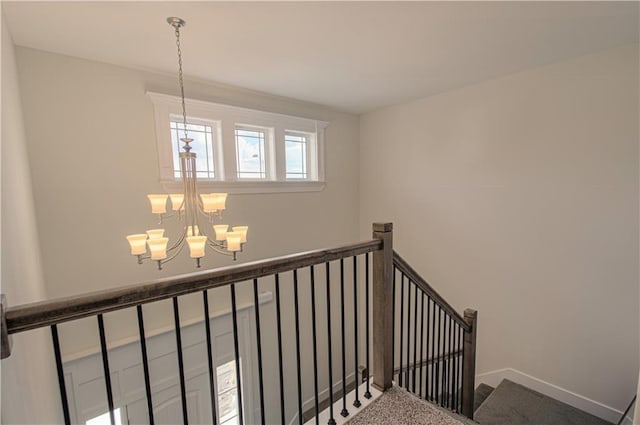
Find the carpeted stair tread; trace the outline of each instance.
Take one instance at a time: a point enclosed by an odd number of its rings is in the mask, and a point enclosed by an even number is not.
[[[482,425],[611,425],[611,423],[554,399],[508,380],[503,380],[475,412],[474,420]]]
[[[479,408],[481,404],[485,401],[494,390],[495,388],[485,384],[481,383],[475,390],[474,401],[474,413]]]
[[[423,400],[401,388],[394,386],[388,390],[372,403],[348,421],[348,425],[478,425],[472,421],[467,418],[454,414]]]

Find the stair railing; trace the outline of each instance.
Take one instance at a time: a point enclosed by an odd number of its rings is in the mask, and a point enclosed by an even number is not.
[[[370,384],[383,391],[391,387],[395,376],[409,389],[409,376],[413,379],[412,391],[422,397],[422,369],[439,372],[438,378],[425,392],[425,398],[472,417],[474,395],[476,312],[467,310],[463,319],[403,260],[392,250],[392,223],[374,223],[372,240],[330,249],[317,250],[157,280],[150,282],[70,297],[7,308],[7,301],[3,296],[0,301],[0,341],[2,359],[11,355],[11,335],[43,327],[50,327],[56,363],[61,406],[65,424],[72,424],[58,325],[89,317],[96,317],[108,410],[111,424],[115,425],[114,406],[114,392],[109,371],[109,353],[104,315],[114,311],[136,308],[139,339],[147,405],[147,423],[154,424],[154,404],[145,333],[143,305],[164,300],[172,300],[182,415],[184,425],[189,423],[179,307],[180,296],[201,293],[205,326],[211,411],[211,423],[218,423],[216,382],[214,378],[208,290],[229,289],[238,387],[237,400],[239,424],[244,424],[243,386],[239,360],[236,285],[252,283],[258,369],[259,422],[265,424],[267,415],[284,423],[291,423],[286,416],[285,401],[295,406],[296,423],[303,424],[300,317],[304,314],[310,315],[313,346],[313,402],[317,424],[320,411],[318,353],[317,332],[326,332],[329,411],[328,425],[335,424],[333,403],[341,401],[341,416],[348,416],[346,356],[353,356],[351,380],[357,379],[362,359],[368,372],[362,392],[365,398],[371,398]],[[438,335],[455,342],[448,351],[436,349],[434,343],[420,344],[420,363],[416,355],[416,310],[414,305],[413,363],[404,363],[395,354],[396,349],[403,346],[402,326],[399,336],[395,328],[405,322],[403,312],[397,317],[396,301],[398,292],[396,276],[400,272],[402,284],[414,285],[414,292],[422,295],[422,314],[426,297],[429,312],[439,309]],[[279,388],[280,406],[265,406],[260,323],[259,286],[271,279],[275,288],[279,383],[267,383],[267,388]],[[285,400],[281,308],[283,290],[293,288],[297,381],[297,401]],[[308,285],[311,310],[300,309],[300,285]],[[319,324],[316,300],[318,292],[326,296],[320,306],[326,308],[326,326]],[[348,313],[355,339],[348,351],[345,340]],[[345,307],[345,283],[352,283],[353,306]],[[336,288],[340,293],[340,308],[338,312],[330,301],[336,298]],[[355,385],[354,408],[360,408],[359,386]],[[457,326],[458,334],[444,330],[445,317],[451,326]],[[365,326],[358,325],[359,307],[365,314]],[[341,395],[334,400],[335,386],[342,385]],[[281,286],[281,277],[285,274],[292,279]],[[419,389],[415,381],[416,369],[420,370]],[[421,339],[424,325],[433,323],[421,318]],[[333,333],[338,333],[342,341],[332,341]],[[407,327],[407,354],[411,344]],[[364,288],[365,301],[357,295]],[[341,373],[334,373],[334,366],[341,366]],[[363,346],[363,358],[359,358],[359,346]],[[338,352],[342,360],[332,364]],[[408,322],[411,316],[410,304],[407,311]],[[456,389],[459,382],[462,386],[462,393]],[[345,277],[345,265],[350,275]],[[400,365],[396,372],[395,359]],[[426,346],[427,356],[422,356]]]
[[[474,403],[477,312],[471,309],[466,309],[463,317],[423,279],[398,253],[393,253],[393,299],[395,323],[394,330],[398,334],[393,336],[395,347],[393,353],[394,374],[397,378],[398,385],[420,397],[457,413],[473,418]]]

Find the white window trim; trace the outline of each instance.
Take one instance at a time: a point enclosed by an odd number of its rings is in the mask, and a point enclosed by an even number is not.
[[[328,122],[256,110],[192,99],[185,99],[188,117],[200,121],[214,124],[214,131],[218,131],[220,146],[214,147],[217,157],[215,161],[216,180],[197,180],[201,190],[214,192],[222,190],[231,193],[269,193],[292,192],[310,192],[323,190],[325,185],[324,135]],[[274,167],[270,180],[254,180],[238,179],[235,152],[235,124],[242,125],[249,124],[274,129],[274,137],[276,141],[272,146],[274,159],[269,166]],[[156,129],[156,135],[160,181],[168,193],[182,190],[182,183],[173,176],[171,137],[169,129],[171,117],[182,114],[181,97],[152,92],[146,92],[154,105]],[[285,157],[284,136],[285,130],[297,131],[317,134],[314,142],[317,155],[317,164],[307,164],[314,169],[313,180],[294,180],[285,178]]]

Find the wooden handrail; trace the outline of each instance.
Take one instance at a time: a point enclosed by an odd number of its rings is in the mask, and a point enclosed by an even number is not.
[[[154,281],[107,290],[94,292],[82,295],[56,299],[8,308],[5,313],[6,326],[2,333],[12,334],[117,310],[220,287],[236,282],[240,282],[285,272],[300,268],[376,251],[382,248],[382,240],[371,240],[335,248],[316,250],[198,272],[160,279]]]
[[[406,276],[424,292],[457,323],[467,332],[471,332],[471,327],[463,317],[455,311],[455,309],[430,285],[413,268],[394,250],[393,256],[394,266]]]

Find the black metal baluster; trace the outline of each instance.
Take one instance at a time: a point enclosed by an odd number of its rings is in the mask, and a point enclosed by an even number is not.
[[[51,327],[52,339],[56,364],[58,382],[59,386],[62,407],[65,425],[70,425],[71,423],[65,382],[63,364],[61,354],[57,325],[52,325]]]
[[[444,312],[443,332],[444,336],[443,345],[443,353],[445,353],[445,360],[442,378],[443,378],[443,385],[444,389],[443,394],[443,406],[448,408],[448,393],[449,389],[448,385],[449,373],[449,369],[450,359],[447,350],[447,343],[448,339],[447,324],[449,320],[448,313]]]
[[[464,388],[465,381],[465,377],[464,373],[461,373],[461,388]],[[464,390],[461,394],[460,401],[462,407],[464,404]],[[462,354],[461,357],[462,365],[464,365],[464,342],[463,344]],[[463,336],[464,338],[464,334],[463,332]],[[461,340],[464,341],[464,340],[465,339]]]
[[[427,331],[426,340],[426,357],[429,358],[430,337],[431,317],[431,299],[427,294],[427,318],[426,333]],[[427,362],[425,366],[425,399],[430,401],[429,383],[430,385],[430,377],[429,373],[431,362]]]
[[[437,358],[433,360],[436,362],[435,381],[436,389],[435,394],[436,404],[440,404],[439,400],[440,398],[441,391],[439,387],[440,385],[440,363],[441,359],[440,354],[441,354],[440,350],[441,332],[441,310],[438,305],[437,324],[437,334],[438,332],[437,341]]]
[[[413,365],[414,363],[412,374],[413,392],[417,394],[416,387],[416,380],[417,358],[417,324],[418,288],[414,282],[414,330],[413,361]]]
[[[440,376],[441,380],[440,386],[441,384],[441,406],[445,406],[445,399],[446,367],[446,359],[445,355],[446,343],[446,312],[442,311],[442,315],[441,322],[442,332],[442,336],[441,357],[443,360],[441,367],[441,372]]]
[[[103,366],[103,370],[105,381],[109,414],[111,425],[115,425],[115,420],[114,407],[110,374],[108,358],[108,354],[104,326],[103,315],[99,313],[97,317],[98,323],[99,333],[101,348]]]
[[[299,424],[302,425],[303,423],[302,396],[301,372],[300,351],[299,317],[298,287],[298,282],[297,269],[293,270],[294,296],[295,331],[296,335],[296,353],[297,375],[297,389],[298,411],[298,416]]]
[[[442,382],[442,396],[441,398],[443,407],[447,407],[447,402],[446,404],[448,388],[447,386],[448,372],[448,363],[449,365],[448,357],[446,349],[447,345],[447,322],[448,316],[445,311],[443,314],[443,344],[442,348],[443,356],[443,365],[441,378]]]
[[[238,400],[237,404],[238,410],[239,425],[244,425],[243,415],[242,392],[242,386],[240,366],[240,362],[238,338],[237,310],[235,284],[231,283],[230,287],[232,310],[232,316],[234,340],[235,367],[236,371],[236,376]]]
[[[443,401],[444,407],[449,407],[448,399],[449,395],[449,369],[451,361],[450,360],[450,353],[447,349],[447,343],[449,338],[449,334],[447,331],[447,325],[450,319],[449,315],[446,312],[444,318],[445,319],[444,326],[444,331],[445,339],[443,342],[443,351],[446,353],[444,358],[445,358],[444,368],[443,375],[444,399]]]
[[[358,347],[359,343],[358,334],[358,314],[357,291],[357,258],[355,255],[353,258],[353,286],[354,308],[354,342],[355,362],[354,364],[355,370],[354,374],[355,378],[355,399],[353,403],[354,407],[358,408],[362,405],[359,399],[359,386],[360,384],[358,374],[359,376],[358,369],[359,365],[358,354]]]
[[[365,398],[370,399],[372,396],[370,392],[370,363],[369,354],[370,350],[369,331],[369,314],[370,316],[369,307],[369,253],[365,253],[365,300],[366,308],[365,306],[366,330],[366,369],[367,373],[366,380],[366,390],[364,396]],[[395,301],[395,285],[394,287],[394,303]],[[393,364],[393,359],[392,362],[392,367],[394,367]],[[393,336],[392,337],[392,341],[394,341]]]
[[[346,354],[345,331],[345,316],[344,293],[344,260],[342,257],[340,260],[340,283],[341,305],[341,331],[342,343],[341,347],[342,351],[342,389],[343,407],[341,411],[341,416],[345,417],[349,415],[349,413],[346,407]]]
[[[398,383],[401,388],[403,385],[403,364],[402,366],[403,358],[403,332],[404,310],[404,275],[401,271],[400,306],[400,316],[399,320],[400,324],[400,333],[399,356],[399,364]]]
[[[258,370],[259,388],[261,424],[265,425],[265,415],[263,379],[261,336],[259,304],[258,289],[258,279],[254,279],[253,282],[254,302],[257,344],[258,366]]]
[[[448,372],[447,368],[449,363],[447,355],[447,318],[448,316],[446,311],[442,311],[442,350],[444,362],[442,365],[442,406],[445,407],[447,406],[447,384]]]
[[[137,313],[141,351],[145,384],[145,393],[146,393],[149,422],[150,425],[154,425],[154,420],[152,398],[148,360],[146,344],[145,329],[144,330],[143,311],[141,305],[137,305]]]
[[[421,310],[420,323],[420,352],[419,359],[420,357],[419,377],[419,381],[418,385],[419,391],[419,397],[422,398],[423,367],[424,359],[423,353],[424,341],[424,304],[425,294],[421,290],[421,304],[420,302],[421,307],[420,312]]]
[[[396,268],[394,265],[393,270],[393,291],[392,314],[393,320],[392,331],[392,339],[393,343],[392,358],[392,363],[394,370],[392,373],[394,379],[395,375],[395,356],[396,344],[395,339],[396,317],[396,286]],[[370,375],[370,371],[369,372]]]
[[[462,362],[464,350],[463,352],[463,335],[464,335],[462,327],[458,327],[458,337],[460,354],[457,358],[458,362],[458,379],[459,385],[457,386],[458,390],[458,410],[461,411],[462,401],[462,393],[461,391],[463,387],[462,384],[463,369],[462,368],[463,362]]]
[[[312,319],[312,328],[313,350],[314,378],[314,396],[315,418],[316,425],[319,425],[319,399],[318,376],[317,353],[317,345],[316,314],[315,291],[315,277],[314,268],[313,264],[310,268],[310,281],[311,297]]]
[[[436,377],[436,359],[435,355],[436,339],[436,304],[434,300],[433,304],[432,315],[432,322],[431,324],[432,334],[430,339],[431,343],[431,397],[431,401],[434,401],[436,398],[436,394],[437,388],[435,387]]]
[[[209,382],[211,398],[211,403],[212,423],[217,425],[218,421],[216,405],[217,393],[215,389],[215,383],[216,377],[213,365],[213,350],[211,338],[210,316],[209,312],[208,295],[207,290],[203,290],[203,301],[204,315],[205,329],[207,344],[207,359],[209,375]]]
[[[328,387],[329,395],[329,411],[330,417],[327,425],[336,425],[333,412],[333,387],[332,364],[332,345],[331,308],[330,283],[330,265],[328,261],[326,264],[326,288],[327,310],[328,347],[328,359],[329,389]]]
[[[181,330],[180,325],[178,301],[177,297],[173,297],[173,302],[174,318],[176,338],[177,354],[178,358],[179,374],[181,397],[183,420],[184,424],[188,425],[188,412],[186,394],[186,384],[184,372],[184,365],[181,338]]]
[[[281,423],[285,424],[285,406],[283,376],[283,367],[282,344],[281,315],[280,291],[279,280],[279,275],[275,273],[276,308],[277,324],[278,357],[279,373],[280,405]]]
[[[458,410],[457,404],[458,390],[458,371],[457,367],[458,351],[458,324],[454,322],[454,352],[453,371],[453,380],[452,378],[453,386],[453,397],[452,401],[454,410],[456,413]]]
[[[447,401],[447,405],[450,409],[453,404],[452,398],[453,392],[453,383],[452,379],[453,375],[452,371],[453,371],[452,343],[452,328],[453,318],[449,315],[448,346],[448,379],[447,384],[448,392]]]
[[[411,283],[410,279],[407,279],[407,343],[406,366],[406,374],[405,387],[409,392],[410,386],[410,356],[411,340],[410,336],[411,328],[410,326],[411,322]]]

